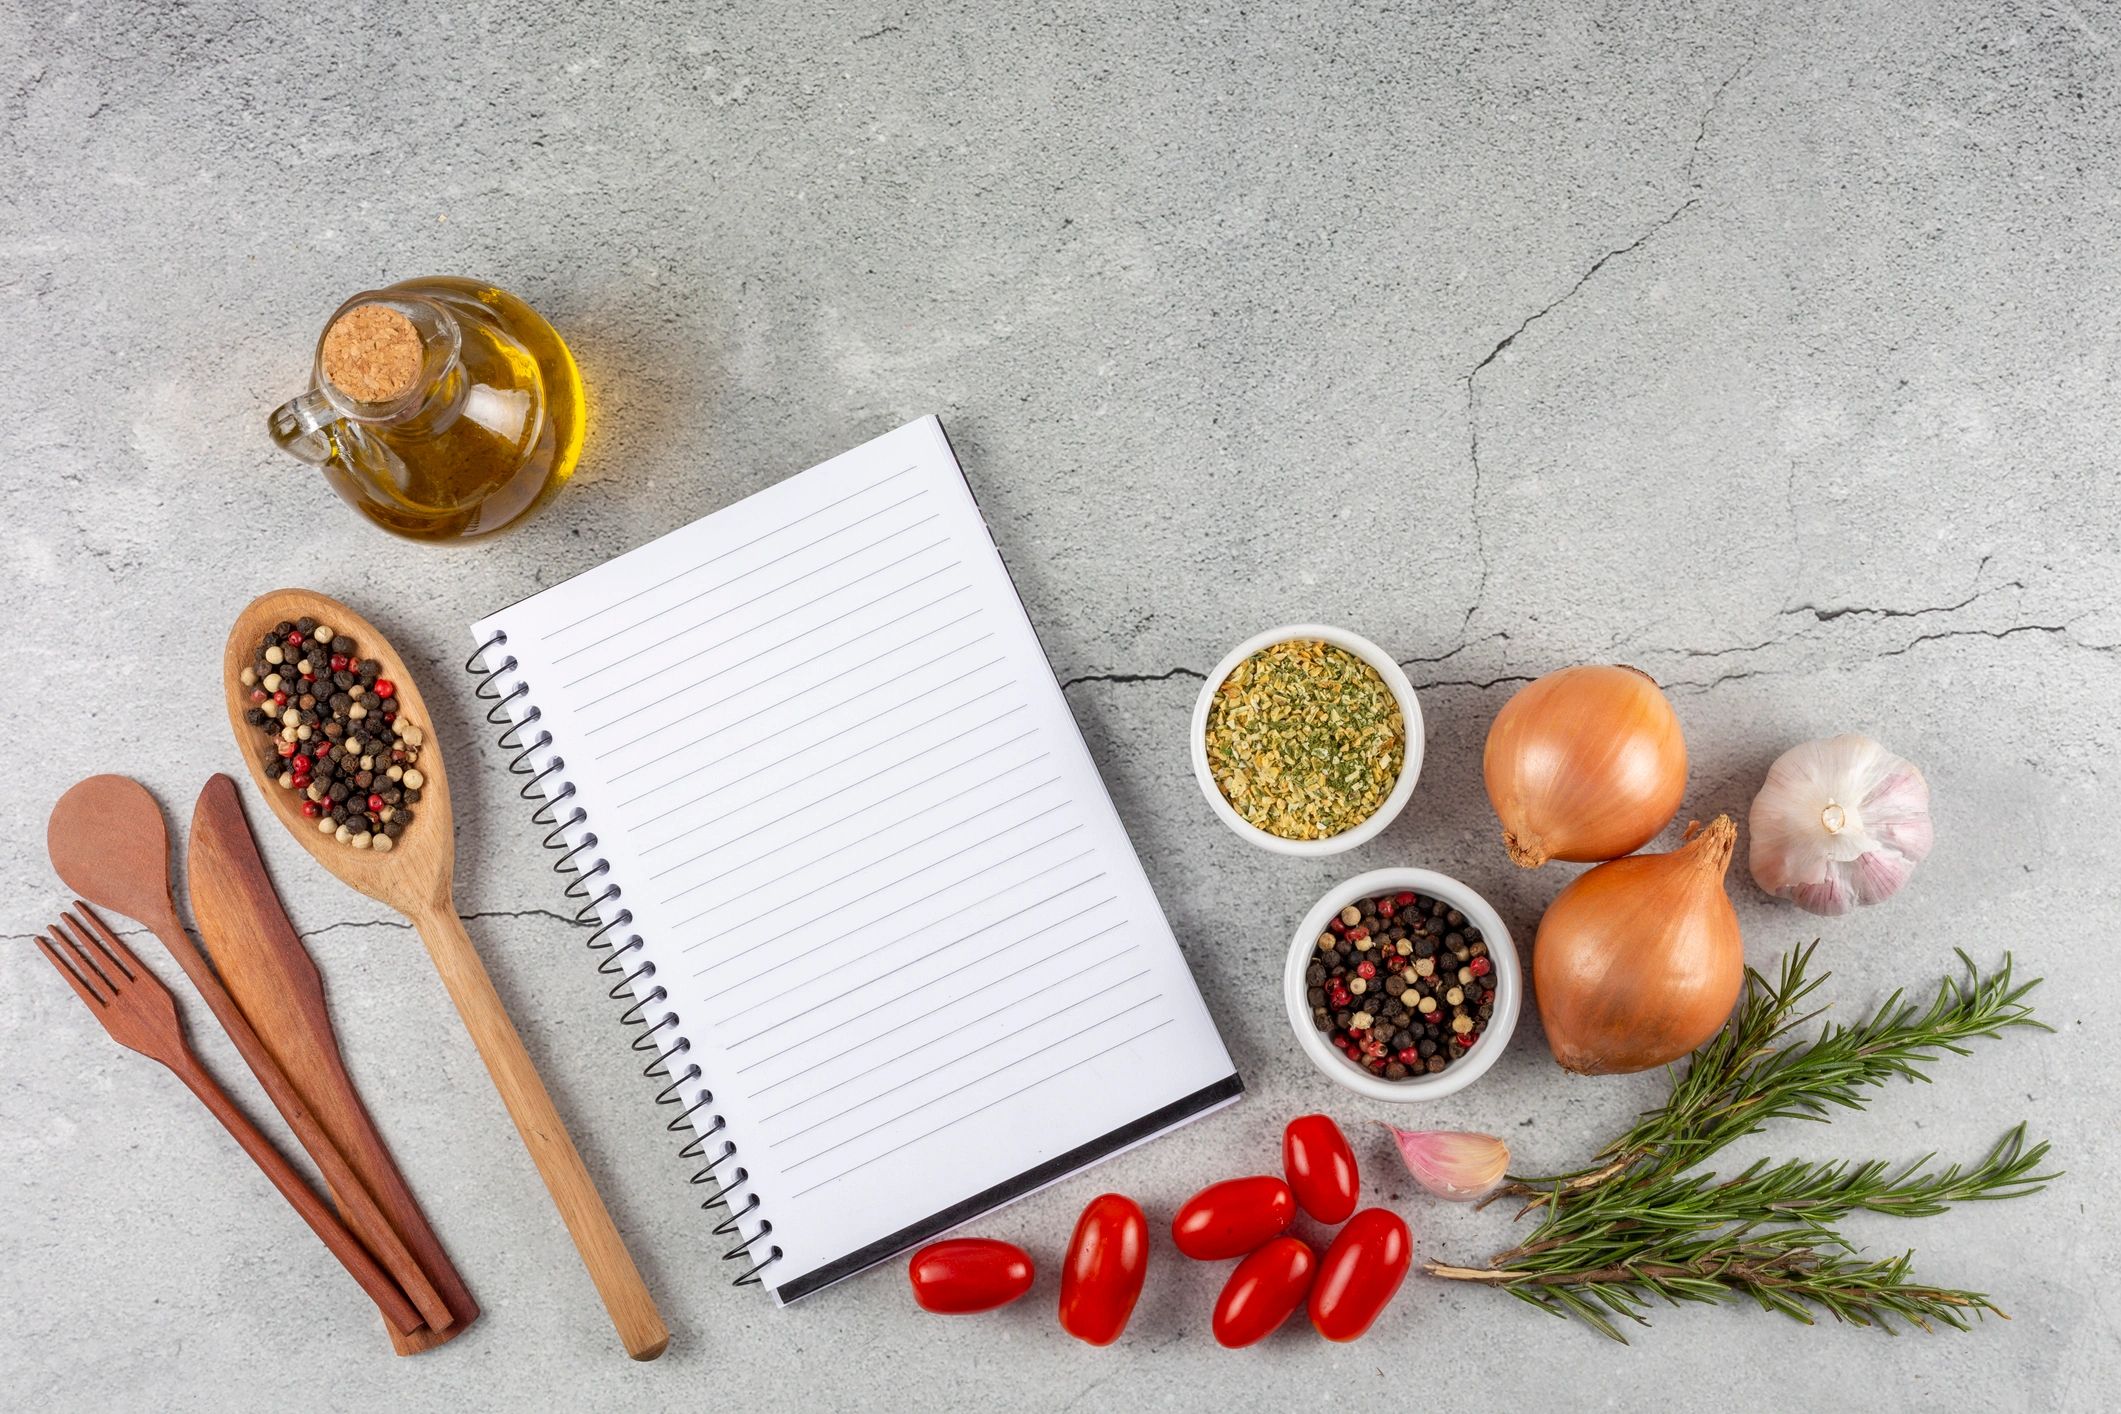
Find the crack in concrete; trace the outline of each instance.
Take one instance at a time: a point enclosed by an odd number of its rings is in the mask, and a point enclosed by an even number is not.
[[[1469,510],[1479,574],[1472,599],[1461,622],[1460,637],[1463,646],[1475,617],[1483,606],[1492,571],[1483,515],[1484,466],[1481,457],[1480,416],[1477,377],[1533,326],[1575,298],[1609,262],[1635,252],[1699,204],[1699,194],[1690,195],[1631,242],[1601,254],[1565,292],[1525,318],[1464,375],[1471,479]],[[1710,124],[1727,91],[1749,69],[1757,55],[1755,51],[1716,87],[1704,109],[1682,173],[1684,185],[1691,194],[1696,184],[1695,166]]]
[[[1979,637],[2001,640],[2027,634],[2059,635],[2075,647],[2098,653],[2121,653],[2121,643],[2109,644],[2085,643],[2070,633],[2070,622],[2058,625],[2022,624],[1999,629],[1969,628],[1944,629],[1919,635],[1900,646],[1873,654],[1868,661],[1876,661],[1908,654],[1924,643],[1952,638]],[[1678,680],[1662,684],[1667,691],[1703,694],[1727,683],[1757,677],[1794,675],[1816,670],[1821,665],[1804,664],[1746,668],[1723,674],[1706,681]],[[1689,656],[1714,657],[1715,653],[1689,654]],[[1912,612],[1900,616],[1911,617]]]
[[[1751,645],[1738,645],[1712,650],[1701,650],[1688,648],[1668,651],[1676,651],[1682,656],[1689,659],[1722,657],[1737,653],[1755,652],[1778,646],[1790,640],[1779,638],[1775,638]]]
[[[1063,690],[1085,683],[1098,683],[1124,685],[1162,682],[1181,677],[1205,681],[1205,673],[1189,667],[1179,666],[1159,672],[1087,674],[1069,678],[1060,684]],[[1462,679],[1412,683],[1418,691],[1462,686],[1484,691],[1507,683],[1526,683],[1534,679],[1521,675],[1506,675],[1487,680]],[[1442,654],[1424,657],[1418,656],[1397,660],[1402,667],[1443,662],[1465,651],[1475,643],[1509,638],[1508,632],[1498,631],[1467,643],[1462,643]]]
[[[1568,303],[1612,260],[1635,252],[1663,230],[1699,204],[1699,196],[1690,196],[1634,240],[1600,256],[1567,291],[1528,317],[1493,347],[1464,378],[1469,388],[1478,374],[1490,365],[1533,325]]]
[[[1507,631],[1499,630],[1488,634],[1479,639],[1462,641],[1442,654],[1427,656],[1415,656],[1396,660],[1402,668],[1409,667],[1420,664],[1433,664],[1446,661],[1465,651],[1476,643],[1486,642],[1498,639],[1508,642],[1510,636]]]
[[[2022,580],[2011,580],[1984,588],[1976,588],[1956,603],[1906,609],[1853,605],[1844,606],[1794,605],[1777,610],[1778,617],[1798,617],[1809,615],[1814,623],[1828,623],[1853,616],[1882,621],[1890,619],[1910,619],[1958,612],[1986,597],[2010,589],[2025,589]],[[1803,640],[1808,625],[1801,625],[1792,632],[1748,645],[1743,644],[1708,650],[1671,646],[1652,651],[1679,655],[1687,659],[1710,659],[1763,651]],[[1762,667],[1726,675],[1706,683],[1677,681],[1666,686],[1701,689],[1776,670]],[[1992,555],[1983,555],[1971,577],[1977,586]],[[1877,656],[1895,656],[1906,651],[1909,644]]]
[[[1758,677],[1779,675],[1800,670],[1787,668],[1750,668],[1723,674],[1706,682],[1680,680],[1662,684],[1665,691],[1676,693],[1683,692],[1695,695],[1704,694],[1726,683]]]
[[[1808,604],[1795,605],[1778,612],[1785,615],[1809,613],[1820,623],[1852,616],[1869,616],[1881,619],[1916,618],[1934,614],[1956,612],[1991,594],[2010,588],[2024,589],[2023,581],[2013,580],[1985,589],[1976,590],[1955,604],[1928,606],[1911,609],[1900,609],[1864,606],[1843,606],[1825,607]],[[1977,580],[1981,570],[1977,567]]]
[[[571,913],[548,909],[534,908],[514,910],[484,910],[458,914],[459,918],[466,922],[500,918],[519,918],[536,917],[552,919],[572,927],[586,928],[591,925],[577,922]],[[341,920],[298,931],[298,936],[307,939],[338,930],[379,928],[406,931],[412,930],[413,924],[401,917],[356,920]],[[120,939],[151,936],[145,927],[134,926],[112,930]],[[40,932],[0,934],[0,942],[29,942],[40,936]]]
[[[1480,454],[1480,421],[1477,376],[1514,344],[1533,325],[1571,301],[1611,260],[1633,253],[1700,203],[1698,196],[1690,196],[1631,243],[1602,254],[1566,292],[1526,318],[1487,353],[1464,377],[1469,444],[1469,459],[1472,473],[1468,507],[1479,574],[1472,599],[1461,622],[1460,635],[1463,642],[1477,613],[1483,606],[1492,571],[1492,560],[1488,549],[1482,506],[1484,467]]]
[[[2023,624],[1997,630],[1971,628],[1943,630],[1918,636],[1899,648],[1875,654],[1876,660],[1905,655],[1923,643],[1957,637],[1985,637],[1999,640],[2030,633],[2061,636],[2075,646],[2096,652],[2107,653],[2121,650],[2121,644],[2084,644],[2069,633],[2070,623],[2057,625]]]
[[[1161,672],[1147,673],[1128,673],[1120,672],[1084,674],[1061,681],[1060,686],[1063,691],[1078,685],[1092,683],[1127,684],[1167,681],[1181,677],[1204,681],[1206,673],[1184,666],[1177,666]]]
[[[1459,634],[1461,647],[1467,643],[1472,621],[1483,604],[1492,570],[1492,562],[1487,545],[1481,501],[1484,473],[1480,455],[1480,427],[1475,376],[1526,327],[1521,325],[1472,370],[1465,379],[1471,481],[1468,507],[1479,571],[1474,593],[1460,625]]]
[[[1695,172],[1701,149],[1708,133],[1711,122],[1728,89],[1749,70],[1758,57],[1760,47],[1756,44],[1754,51],[1727,76],[1713,93],[1702,115],[1693,144],[1690,149],[1685,171],[1686,182],[1690,190],[1696,184]]]
[[[1439,680],[1413,684],[1418,691],[1429,691],[1456,687],[1469,688],[1479,691],[1486,691],[1505,684],[1525,684],[1535,680],[1532,676],[1512,674],[1484,681],[1472,680]]]
[[[572,913],[544,908],[510,910],[484,910],[458,914],[460,920],[467,922],[491,919],[545,918],[574,927],[589,927],[587,923],[577,923]],[[338,930],[377,928],[411,930],[413,925],[403,918],[380,918],[364,920],[348,920],[324,924],[311,929],[300,930],[299,935],[307,938]]]

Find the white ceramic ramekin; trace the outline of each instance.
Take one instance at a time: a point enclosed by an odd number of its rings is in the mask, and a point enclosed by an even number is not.
[[[1349,879],[1324,895],[1303,920],[1292,939],[1285,967],[1284,988],[1287,1014],[1302,1051],[1325,1076],[1367,1098],[1392,1103],[1406,1103],[1441,1098],[1465,1088],[1491,1068],[1509,1042],[1522,1010],[1523,982],[1518,955],[1504,921],[1483,898],[1462,882],[1434,871],[1408,867],[1378,869]],[[1489,951],[1495,995],[1495,1010],[1474,1046],[1440,1073],[1390,1080],[1371,1074],[1338,1051],[1314,1023],[1307,997],[1306,973],[1321,934],[1338,910],[1363,898],[1398,891],[1413,891],[1445,902],[1477,928]]]
[[[1337,854],[1373,839],[1399,814],[1414,790],[1422,764],[1425,732],[1416,692],[1398,664],[1374,643],[1348,631],[1324,625],[1302,624],[1273,628],[1241,642],[1208,675],[1197,700],[1192,720],[1191,757],[1197,781],[1213,813],[1236,834],[1265,849],[1292,856],[1315,857]],[[1402,714],[1405,742],[1402,769],[1392,790],[1374,813],[1350,830],[1318,840],[1291,840],[1263,831],[1242,818],[1223,795],[1214,778],[1205,747],[1206,724],[1216,691],[1238,664],[1265,647],[1290,640],[1322,640],[1359,657],[1377,671],[1394,696]]]

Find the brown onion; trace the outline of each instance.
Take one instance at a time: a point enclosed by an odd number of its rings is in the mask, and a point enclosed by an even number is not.
[[[1743,984],[1743,953],[1738,920],[1723,885],[1737,833],[1729,815],[1721,815],[1673,853],[1620,858],[1586,871],[1560,893],[1539,922],[1533,956],[1535,995],[1552,1054],[1565,1069],[1582,1074],[1630,1073],[1675,1061],[1714,1035],[1728,1019]]]
[[[1552,859],[1585,863],[1616,859],[1645,845],[1673,818],[1683,794],[1688,756],[1678,718],[1655,682],[1639,669],[1595,664],[1556,671],[1520,689],[1498,713],[1487,738],[1483,765],[1488,796],[1502,823],[1508,854],[1521,867],[1535,868]]]

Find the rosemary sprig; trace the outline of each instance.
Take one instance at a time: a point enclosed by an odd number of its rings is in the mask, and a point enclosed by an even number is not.
[[[1718,1182],[1713,1174],[1701,1173],[1604,1186],[1557,1208],[1528,1247],[1535,1249],[1564,1235],[1608,1234],[1615,1242],[1639,1245],[1661,1229],[1689,1233],[1726,1225],[1813,1224],[1825,1241],[1840,1241],[1824,1226],[1858,1210],[1905,1217],[1934,1216],[1954,1203],[2026,1196],[2043,1188],[2052,1176],[2037,1171],[2049,1152],[2045,1142],[2027,1146],[2022,1123],[2006,1133],[1978,1163],[1967,1169],[1956,1163],[1932,1169],[1933,1154],[1895,1168],[1882,1159],[1858,1163],[1760,1160],[1736,1177]]]
[[[1662,1175],[1684,1171],[1776,1119],[1827,1120],[1833,1107],[1864,1110],[1870,1090],[1895,1077],[1927,1082],[1924,1066],[1944,1052],[1967,1055],[1965,1042],[2023,1025],[2049,1030],[2022,1000],[2039,982],[2015,983],[2009,954],[1996,972],[1984,978],[1963,950],[1955,950],[1966,970],[1965,978],[1945,976],[1928,1008],[1919,1012],[1898,990],[1868,1018],[1853,1026],[1831,1025],[1811,1043],[1782,1048],[1784,1038],[1822,1013],[1798,1011],[1831,973],[1808,980],[1805,972],[1818,945],[1817,940],[1785,956],[1778,981],[1771,982],[1750,967],[1739,1017],[1693,1055],[1665,1106],[1643,1113],[1632,1128],[1601,1150],[1597,1164],[1550,1178],[1514,1178],[1501,1194],[1545,1200],[1557,1186],[1576,1192],[1610,1180],[1651,1158]]]
[[[1523,1212],[1542,1210],[1541,1223],[1526,1241],[1477,1268],[1428,1263],[1432,1275],[1495,1285],[1554,1314],[1581,1318],[1615,1340],[1624,1340],[1614,1316],[1641,1324],[1653,1302],[1722,1302],[1745,1297],[1810,1324],[1816,1311],[1859,1325],[1965,1328],[1970,1317],[2002,1312],[1982,1293],[1927,1286],[1912,1278],[1909,1255],[1887,1260],[1865,1259],[1831,1225],[1857,1210],[1909,1217],[1936,1214],[1955,1202],[2010,1198],[2037,1192],[2057,1175],[2040,1171],[2049,1146],[2027,1143],[2023,1124],[2007,1132],[1977,1164],[1934,1166],[1934,1154],[1908,1163],[1762,1160],[1727,1180],[1695,1169],[1704,1159],[1777,1119],[1829,1120],[1834,1109],[1863,1109],[1872,1091],[1894,1077],[1927,1081],[1924,1066],[1945,1053],[1966,1054],[1966,1042],[2022,1026],[2044,1027],[2023,1000],[2038,982],[2015,983],[2008,956],[1999,970],[1984,977],[1963,951],[1964,977],[1947,976],[1926,1009],[1895,995],[1856,1026],[1828,1026],[1812,1042],[1789,1043],[1791,1033],[1819,1015],[1801,1010],[1826,977],[1806,978],[1816,943],[1789,953],[1775,982],[1749,970],[1745,999],[1732,1025],[1693,1055],[1665,1105],[1645,1113],[1586,1168],[1543,1178],[1516,1178],[1500,1192],[1528,1198]]]
[[[1494,1283],[1515,1297],[1558,1316],[1580,1318],[1613,1340],[1628,1343],[1612,1316],[1648,1326],[1646,1313],[1658,1300],[1675,1307],[1686,1302],[1718,1304],[1745,1297],[1808,1325],[1816,1323],[1815,1309],[1846,1323],[1897,1333],[1896,1322],[1929,1331],[1940,1325],[1967,1330],[1972,1319],[1991,1314],[2008,1318],[1984,1293],[1929,1286],[1911,1278],[1911,1253],[1888,1259],[1870,1259],[1801,1247],[1790,1250],[1772,1242],[1701,1241],[1654,1260],[1635,1260],[1569,1271],[1524,1274],[1485,1268],[1456,1268],[1429,1264],[1431,1275]]]

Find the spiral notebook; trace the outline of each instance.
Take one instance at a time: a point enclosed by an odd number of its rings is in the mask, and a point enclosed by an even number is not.
[[[478,622],[473,667],[551,848],[560,850],[624,1016],[708,1185],[742,1283],[761,1282],[786,1304],[1239,1097],[1243,1088],[1086,748],[938,420],[919,420]]]

